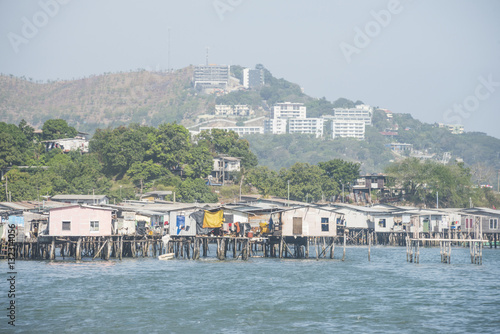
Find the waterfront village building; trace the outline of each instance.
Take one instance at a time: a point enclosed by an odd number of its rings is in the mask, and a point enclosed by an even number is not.
[[[342,217],[342,215],[331,208],[303,206],[304,207],[297,207],[281,211],[282,236],[311,236],[332,237],[337,235],[337,219]]]
[[[113,219],[112,215],[114,210],[109,208],[75,205],[66,207],[54,208],[49,211],[49,236],[86,236],[91,237],[104,236],[108,236],[112,235]]]
[[[251,127],[239,126],[236,126],[232,127],[200,127],[199,130],[200,132],[206,130],[210,131],[213,129],[219,129],[229,131],[233,131],[237,133],[240,136],[248,135],[253,134],[263,134],[264,132],[264,127],[253,126]]]
[[[243,71],[243,86],[248,89],[256,88],[262,86],[264,83],[264,75],[262,70],[246,68]]]
[[[249,116],[254,114],[254,112],[250,107],[249,105],[216,105],[215,108],[215,115],[228,116]]]
[[[220,65],[209,64],[203,65],[195,66],[193,79],[195,88],[207,91],[214,90],[221,90],[226,91],[229,79],[230,67],[227,65]]]
[[[365,125],[366,127],[365,121],[361,120],[342,120],[332,119],[332,135],[333,139],[341,137],[354,138],[361,140],[364,140],[365,136]]]
[[[109,204],[109,198],[105,195],[66,195],[56,195],[51,197],[51,200],[54,201],[73,204],[99,205]]]
[[[241,159],[236,157],[229,157],[220,155],[213,158],[213,167],[211,175],[213,180],[218,183],[222,183],[226,180],[230,180],[233,174],[240,171],[241,163]]]
[[[75,151],[79,150],[83,153],[89,153],[89,142],[86,138],[76,137],[74,138],[68,138],[51,140],[41,141],[44,143],[46,152],[56,148],[60,148],[65,154],[71,151]]]

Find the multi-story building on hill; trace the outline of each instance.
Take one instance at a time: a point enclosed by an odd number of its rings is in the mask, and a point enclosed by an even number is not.
[[[363,121],[367,125],[371,125],[372,123],[373,107],[366,105],[361,104],[356,106],[353,108],[333,108],[334,113],[333,120],[350,121]]]
[[[265,133],[276,134],[286,134],[287,132],[287,119],[276,118],[272,118],[264,121],[264,131]]]
[[[448,124],[438,123],[439,128],[445,128],[449,130],[451,134],[463,134],[464,132],[464,126],[460,124]]]
[[[248,105],[216,105],[215,108],[215,115],[232,116],[249,116],[255,113],[254,112]]]
[[[295,118],[306,118],[306,108],[303,103],[297,103],[285,102],[283,103],[278,103],[272,108],[271,117],[272,119],[283,118],[288,118],[286,119]]]
[[[263,85],[264,83],[264,75],[262,70],[253,69],[247,68],[246,67],[243,71],[243,86],[248,89],[259,87]]]
[[[218,89],[226,91],[229,79],[230,71],[230,67],[227,65],[217,65],[211,64],[209,65],[203,65],[195,66],[193,79],[195,88],[203,90],[214,90]]]
[[[333,139],[340,137],[346,137],[359,139],[364,141],[365,133],[365,121],[361,120],[338,120],[334,119],[332,122],[332,133]]]
[[[308,134],[314,134],[318,138],[323,136],[323,130],[324,120],[321,118],[292,118],[288,120],[289,126],[288,133],[293,134],[293,133]]]

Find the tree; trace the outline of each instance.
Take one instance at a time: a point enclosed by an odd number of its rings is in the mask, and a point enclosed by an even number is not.
[[[45,122],[42,128],[42,138],[45,140],[51,140],[65,138],[72,138],[76,136],[78,132],[77,133],[76,129],[68,125],[66,121],[62,119],[50,119]]]
[[[12,124],[7,124],[3,122],[0,122],[0,168],[15,165],[22,165],[26,160],[32,145],[28,140],[20,128]]]
[[[165,167],[171,170],[180,167],[188,161],[189,157],[189,152],[192,146],[189,131],[184,127],[175,123],[171,124],[161,124],[158,129],[148,137],[148,142],[150,147],[147,153],[148,157],[152,158],[154,162],[159,162]]]
[[[346,185],[353,184],[355,180],[359,177],[360,171],[360,163],[349,162],[341,159],[334,159],[326,162],[319,162],[318,165],[325,173],[327,177],[333,180],[337,183]]]
[[[243,168],[248,169],[257,166],[257,159],[254,153],[250,149],[250,143],[245,139],[240,138],[236,132],[219,129],[213,129],[210,131],[203,131],[198,135],[197,140],[200,145],[206,145],[210,150],[213,156],[223,154],[234,157],[238,157],[242,159],[241,164]]]
[[[186,172],[186,176],[193,178],[205,178],[212,172],[213,166],[213,159],[209,149],[206,145],[202,144],[198,144],[192,147],[188,160],[189,172]]]
[[[309,202],[317,201],[328,198],[336,194],[338,194],[339,190],[336,182],[329,178],[322,169],[315,165],[311,165],[307,163],[296,163],[288,169],[282,168],[278,175],[278,180],[276,184],[275,194],[282,197],[288,197],[288,184],[289,186],[290,199]]]
[[[182,183],[177,190],[177,195],[176,197],[179,201],[189,203],[195,202],[204,203],[212,203],[217,202],[218,198],[217,198],[216,194],[212,193],[209,187],[206,185],[204,180],[200,179],[186,179]]]
[[[439,205],[443,207],[466,207],[471,199],[475,200],[478,194],[473,190],[470,170],[464,167],[463,163],[452,165],[445,165],[435,162],[430,161],[422,162],[415,158],[409,158],[400,162],[394,163],[386,169],[388,175],[395,178],[395,183],[402,187],[405,192],[405,199],[414,203],[431,207],[435,207],[437,198],[439,198]]]
[[[108,176],[117,175],[123,176],[134,162],[142,162],[146,154],[146,150],[150,147],[149,142],[148,135],[152,134],[155,130],[147,127],[139,127],[132,125],[127,128],[122,126],[112,130],[108,129],[102,130],[98,129],[90,142],[90,151],[96,153],[99,160],[103,165],[104,171]]]
[[[277,173],[273,170],[272,170],[265,166],[258,166],[248,171],[245,178],[245,183],[250,184],[258,189],[259,193],[265,196],[271,195],[276,187],[275,184],[277,180]]]

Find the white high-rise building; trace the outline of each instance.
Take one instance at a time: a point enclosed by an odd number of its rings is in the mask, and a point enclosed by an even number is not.
[[[264,83],[264,75],[262,70],[246,68],[243,71],[243,86],[248,89],[249,89],[262,86]]]
[[[264,131],[265,133],[278,134],[286,134],[287,132],[287,119],[284,119],[279,118],[275,119],[268,119],[264,121]]]
[[[323,136],[323,130],[324,120],[321,118],[292,118],[288,120],[289,124],[289,133],[314,134],[318,138]]]
[[[204,89],[202,90],[213,89],[219,89],[226,90],[229,79],[230,69],[229,65],[198,65],[200,66],[195,66],[193,79],[195,88]]]
[[[365,133],[365,125],[366,127],[365,121],[361,120],[332,120],[332,127],[333,139],[340,137],[347,137],[359,139],[364,141]]]
[[[306,118],[306,108],[303,103],[297,103],[286,102],[282,103],[277,103],[272,109],[271,118],[275,119],[278,118]]]
[[[361,104],[356,106],[353,108],[333,108],[334,113],[333,120],[351,121],[357,121],[362,120],[367,126],[372,124],[373,107],[366,105]]]

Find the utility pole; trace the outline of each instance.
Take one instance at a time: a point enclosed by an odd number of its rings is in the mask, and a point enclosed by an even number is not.
[[[439,199],[438,192],[436,192],[436,207],[438,210],[439,206]]]
[[[498,173],[497,188],[497,192],[499,192],[500,194],[500,170],[498,170],[498,171],[497,175]]]
[[[289,188],[290,183],[289,179],[287,182],[288,186],[288,193],[287,206],[289,206],[290,191],[290,186]]]

